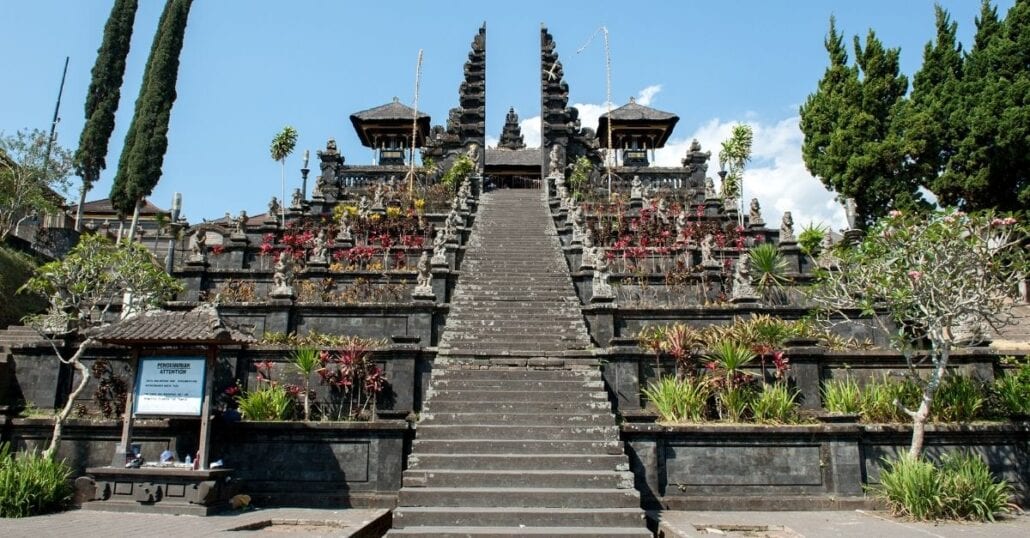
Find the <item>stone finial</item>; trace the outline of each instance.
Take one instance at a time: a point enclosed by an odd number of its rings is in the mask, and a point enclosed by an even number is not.
[[[752,198],[749,207],[749,225],[756,227],[764,226],[764,221],[761,214],[761,210],[758,198]]]
[[[779,233],[779,243],[792,243],[796,242],[793,226],[794,224],[792,216],[790,211],[784,211],[782,218]]]
[[[423,250],[416,267],[417,271],[416,281],[416,285],[413,291],[413,298],[418,299],[435,298],[432,286],[432,273],[430,267],[430,263],[427,251]]]
[[[857,229],[857,204],[854,198],[849,197],[844,200],[844,206],[846,218],[849,230]]]
[[[750,261],[747,253],[741,253],[736,264],[733,279],[733,286],[731,294],[731,302],[756,302],[759,298],[757,293],[751,282]]]

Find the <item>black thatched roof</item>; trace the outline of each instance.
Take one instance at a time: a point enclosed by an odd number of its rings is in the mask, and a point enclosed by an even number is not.
[[[395,97],[393,102],[351,114],[350,119],[362,144],[367,147],[375,147],[369,136],[369,132],[380,131],[393,131],[399,134],[410,137],[411,131],[411,124],[416,112],[413,108],[403,104]],[[419,110],[417,120],[417,146],[421,147],[430,128],[430,116]]]
[[[679,119],[677,115],[637,103],[632,98],[629,103],[611,111],[610,115],[613,135],[617,144],[619,131],[634,131],[638,133],[648,132],[652,135],[654,147],[662,147],[671,135],[674,128]],[[605,113],[599,117],[597,136],[602,147],[607,146],[609,114]]]
[[[89,335],[104,343],[128,345],[133,344],[168,345],[173,344],[244,344],[256,342],[253,337],[239,330],[222,319],[214,305],[206,304],[189,311],[181,312],[161,310],[143,312],[91,331]]]
[[[515,150],[502,148],[488,148],[486,151],[486,166],[491,167],[529,167],[534,166],[539,168],[542,164],[542,156],[540,148],[528,148]]]

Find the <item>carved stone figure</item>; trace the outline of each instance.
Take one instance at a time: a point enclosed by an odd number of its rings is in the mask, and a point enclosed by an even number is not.
[[[434,295],[432,288],[432,275],[429,258],[427,252],[423,249],[416,267],[417,271],[416,282],[416,286],[413,291],[413,296],[416,298],[430,297]]]
[[[715,245],[713,234],[706,234],[700,243],[701,257],[701,266],[708,268],[719,267],[720,263],[713,257],[713,249]]]
[[[280,216],[282,211],[282,207],[277,197],[273,196],[270,201],[268,205],[268,213],[269,217],[273,220],[277,220]]]
[[[833,246],[834,244],[832,236],[829,230],[827,230],[820,243],[820,251],[816,261],[818,266],[825,269],[834,269],[839,267],[840,261],[833,251]]]
[[[241,210],[238,217],[234,221],[234,235],[241,235],[245,236],[246,232],[246,228],[249,220],[249,218],[245,210]]]
[[[631,199],[638,200],[643,198],[643,186],[641,181],[638,175],[634,175],[631,182]]]
[[[384,210],[384,193],[381,184],[377,184],[373,191],[373,198],[371,207],[372,211],[380,211]]]
[[[614,298],[614,294],[610,281],[610,270],[604,249],[600,249],[597,254],[592,279],[592,300],[610,300]]]
[[[765,224],[761,214],[761,210],[759,202],[757,198],[752,198],[750,203],[749,212],[749,224],[752,226],[759,227]]]
[[[303,192],[298,188],[293,190],[290,209],[303,209]]]
[[[308,262],[319,264],[324,264],[328,263],[328,249],[325,229],[321,229],[313,240],[312,251]]]
[[[473,142],[469,146],[466,155],[474,164],[474,175],[480,175],[482,171],[481,164],[480,148],[478,143]]]
[[[358,211],[359,217],[363,219],[368,217],[370,210],[370,204],[368,198],[365,196],[363,194],[359,200],[358,207]]]
[[[593,237],[593,229],[588,227],[583,233],[583,244],[580,267],[580,270],[586,270],[594,268],[597,262],[597,257],[598,249],[595,245]]]
[[[349,221],[349,212],[345,210],[342,213],[338,231],[336,237],[336,242],[347,243],[352,242],[353,237]]]
[[[686,218],[686,211],[682,209],[677,215],[675,221],[675,228],[676,234],[675,241],[679,242],[684,240],[684,233],[687,225]]]
[[[206,261],[206,243],[207,235],[205,230],[198,230],[194,235],[194,241],[191,250],[191,255],[188,261],[194,263],[202,263]]]
[[[549,163],[548,170],[551,177],[563,176],[565,167],[564,162],[563,148],[558,144],[552,144],[549,154]]]
[[[733,286],[731,294],[731,300],[735,302],[752,302],[757,300],[758,296],[751,282],[750,261],[747,253],[741,253],[736,264],[733,280]]]
[[[790,211],[784,211],[779,232],[779,243],[792,243],[796,242],[793,226],[794,224],[791,213]]]
[[[437,229],[434,237],[433,246],[433,253],[431,261],[431,264],[435,266],[445,266],[448,264],[446,256],[446,244],[445,229]]]
[[[295,296],[293,288],[294,267],[293,258],[289,254],[284,252],[279,257],[274,267],[273,282],[273,287],[269,293],[270,297],[275,298],[291,298]]]
[[[669,224],[669,217],[666,202],[664,198],[659,198],[656,207],[655,218],[661,223],[665,225]]]
[[[704,191],[706,200],[711,200],[719,198],[714,183],[714,179],[710,177],[706,177],[704,181]]]

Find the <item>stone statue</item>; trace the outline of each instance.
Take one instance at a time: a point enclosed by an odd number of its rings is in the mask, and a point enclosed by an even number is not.
[[[191,255],[188,261],[196,263],[202,263],[206,261],[206,243],[207,235],[205,230],[198,230],[194,235],[194,241],[191,250]]]
[[[593,229],[588,227],[585,230],[583,234],[583,246],[580,267],[580,271],[595,268],[597,261],[598,249],[595,245],[593,237]]]
[[[761,210],[759,202],[757,198],[752,198],[750,202],[749,211],[749,225],[757,227],[764,225],[764,221],[761,215]]]
[[[281,252],[274,266],[273,283],[273,288],[268,295],[274,297],[293,297],[294,293],[292,288],[293,272],[293,268],[292,257],[286,252]]]
[[[706,200],[711,200],[719,198],[714,183],[714,179],[710,177],[706,177],[704,181],[704,191]]]
[[[631,193],[630,197],[635,200],[642,199],[644,195],[642,183],[638,175],[634,175],[631,181]]]
[[[328,263],[328,251],[326,233],[324,228],[319,230],[313,241],[312,251],[310,256],[309,261],[313,263],[324,264]]]
[[[656,207],[656,211],[655,216],[659,222],[665,225],[669,224],[669,217],[666,202],[664,198],[659,198]]]
[[[603,249],[599,249],[596,257],[592,279],[592,301],[597,300],[610,300],[614,298],[614,294],[610,281],[610,270],[606,254]]]
[[[347,243],[351,242],[353,238],[349,222],[349,211],[343,210],[341,217],[338,232],[336,236],[336,242]]]
[[[416,286],[413,291],[413,297],[418,298],[433,296],[432,283],[432,275],[429,258],[427,252],[423,250],[418,261],[417,266]]]
[[[466,155],[474,164],[474,175],[479,175],[481,172],[480,164],[481,164],[480,152],[480,148],[478,143],[473,142],[469,146]]]
[[[294,190],[292,196],[291,204],[290,209],[303,209],[303,192],[298,188]]]
[[[715,245],[713,235],[709,233],[705,235],[700,244],[701,256],[701,265],[706,268],[719,267],[720,265],[713,255],[713,249]]]
[[[820,251],[816,262],[819,267],[826,269],[834,269],[839,267],[840,261],[834,253],[833,248],[834,242],[830,231],[827,230],[820,243]]]
[[[249,219],[249,218],[245,210],[241,210],[238,217],[234,221],[235,228],[234,230],[234,234],[239,235],[246,235],[246,229]]]
[[[779,243],[793,243],[797,240],[794,235],[793,222],[792,216],[790,211],[784,211],[779,232]]]
[[[548,169],[550,177],[564,176],[564,163],[563,148],[558,144],[552,144],[549,154],[549,164]]]
[[[686,227],[686,210],[681,210],[677,215],[675,221],[675,228],[676,234],[675,241],[678,242],[682,241],[684,238],[684,234]]]
[[[268,213],[269,217],[273,220],[277,220],[281,215],[282,207],[277,197],[273,196],[270,201],[268,205]]]
[[[845,199],[844,206],[849,231],[857,228],[857,205],[854,198],[849,197]]]
[[[372,211],[382,211],[384,208],[384,194],[383,189],[381,184],[377,183],[373,191],[373,198],[371,206]]]
[[[747,253],[741,253],[736,264],[733,279],[733,286],[731,294],[731,300],[735,302],[752,302],[758,299],[757,293],[751,282],[750,261]]]
[[[437,229],[434,237],[433,246],[433,255],[430,263],[435,266],[446,266],[448,262],[446,256],[446,244],[445,229]]]
[[[359,217],[363,219],[368,217],[370,210],[370,204],[368,198],[364,195],[362,195],[359,201],[358,206],[358,213]]]

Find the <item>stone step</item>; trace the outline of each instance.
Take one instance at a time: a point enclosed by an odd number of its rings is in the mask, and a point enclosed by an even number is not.
[[[598,413],[566,414],[507,413],[421,413],[419,425],[428,424],[471,424],[494,425],[539,425],[543,426],[556,425],[615,425],[614,415]]]
[[[602,471],[567,471],[545,470],[475,471],[463,469],[441,470],[420,470],[409,469],[403,473],[403,487],[444,487],[449,488],[476,487],[537,488],[566,488],[629,489],[634,487],[632,472]]]
[[[504,487],[460,488],[427,487],[423,488],[403,488],[399,491],[398,506],[418,506],[495,507],[583,508],[639,508],[640,502],[639,494],[635,489],[579,488],[514,488]]]
[[[423,439],[415,438],[412,449],[414,454],[438,454],[461,453],[501,454],[516,453],[530,454],[535,453],[564,453],[575,454],[620,455],[624,454],[622,443],[618,441],[568,440],[542,440],[530,439],[514,440],[452,439]]]
[[[451,454],[427,454],[411,455],[408,460],[409,468],[426,470],[435,469],[498,470],[538,470],[543,471],[588,470],[621,471],[629,470],[626,455],[571,454],[559,454],[535,453],[531,454],[513,453],[482,454],[477,453],[455,453]]]
[[[442,336],[441,346],[448,346],[452,347],[465,346],[471,349],[487,347],[496,347],[522,349],[543,349],[552,348],[565,349],[578,345],[583,346],[589,341],[586,334],[575,331],[557,334],[510,334],[506,333],[490,334],[477,333],[473,331],[449,331]]]
[[[550,381],[565,380],[578,381],[592,379],[601,379],[601,372],[596,369],[579,369],[541,370],[521,368],[508,368],[495,367],[491,368],[437,368],[432,371],[433,379],[473,379],[496,380],[531,380]]]
[[[563,425],[555,426],[531,425],[436,424],[420,424],[417,429],[417,438],[423,440],[470,439],[511,440],[533,439],[538,440],[577,440],[614,441],[618,440],[618,428],[614,425]]]
[[[642,528],[586,527],[468,527],[461,526],[452,527],[417,526],[399,529],[391,529],[386,536],[417,536],[431,538],[461,538],[465,537],[484,538],[519,536],[587,536],[595,538],[611,538],[652,537],[651,533]]]
[[[531,528],[536,527],[633,527],[643,525],[645,516],[640,509],[609,508],[605,509],[592,508],[578,509],[568,508],[560,510],[548,508],[474,507],[408,507],[394,510],[394,525],[404,527],[433,526],[447,526],[464,527],[473,530],[477,527],[494,526]]]
[[[604,390],[604,383],[601,379],[581,380],[524,380],[502,379],[458,379],[432,378],[430,386],[438,390],[467,390],[530,391],[535,390],[551,392],[572,391],[597,391]]]
[[[431,387],[428,392],[430,401],[435,400],[443,401],[489,403],[502,403],[506,402],[519,403],[527,402],[540,403],[557,403],[564,402],[573,403],[608,402],[607,393],[603,391],[561,392],[548,392],[528,390],[512,390],[438,389]]]
[[[544,330],[577,330],[583,327],[582,320],[571,319],[561,320],[534,320],[514,319],[508,320],[463,318],[458,320],[456,316],[448,320],[448,330],[475,330],[479,331],[513,329],[521,331],[535,331],[540,332]]]

